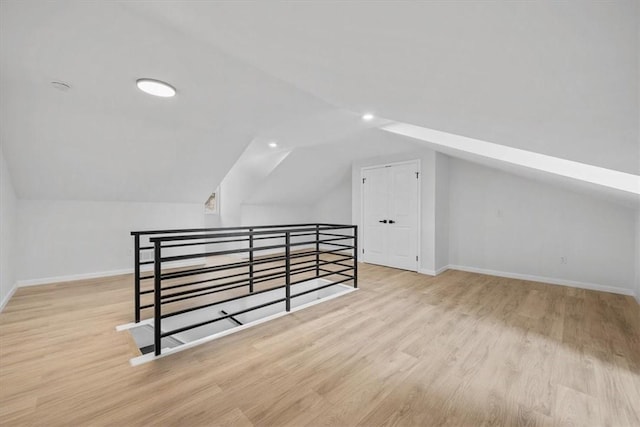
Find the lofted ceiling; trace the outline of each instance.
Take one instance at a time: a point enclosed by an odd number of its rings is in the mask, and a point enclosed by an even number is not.
[[[255,154],[255,146],[274,139],[292,154],[273,168],[246,201],[253,203],[296,197],[299,201],[331,184],[326,178],[348,168],[343,159],[404,149],[406,138],[368,129],[358,118],[366,110],[377,116],[630,173],[638,174],[638,7],[636,1],[590,2],[576,6],[570,2],[186,2],[178,1],[126,2],[88,2],[2,1],[0,17],[0,140],[19,197],[37,199],[203,202],[244,153]],[[135,80],[140,77],[162,78],[177,87],[179,96],[169,99],[151,98],[135,89]],[[63,93],[49,85],[52,80],[67,81],[73,88]],[[297,180],[300,169],[317,171]],[[248,165],[254,160],[245,158],[239,164]]]
[[[177,30],[142,17],[117,3],[101,2],[3,2],[0,25],[0,87],[1,91],[0,110],[2,148],[8,161],[18,197],[33,199],[203,202],[224,176],[256,134],[281,122],[301,120],[307,116],[331,111],[327,104],[263,72]],[[165,99],[148,96],[136,89],[135,82],[140,76],[166,80],[178,88],[176,98]],[[49,85],[53,79],[70,83],[71,90],[64,92]]]
[[[249,204],[314,204],[344,179],[345,174],[351,174],[351,165],[353,161],[361,159],[415,151],[421,146],[410,140],[405,140],[376,129],[371,129],[355,134],[347,135],[342,138],[315,145],[302,147],[294,150],[270,172],[269,179],[258,184],[244,201]]]
[[[460,2],[433,1],[425,2],[187,2],[172,1],[135,3],[136,8],[217,47],[342,109],[354,111],[374,111],[378,116],[616,170],[638,174],[638,132],[638,1],[625,0],[616,2],[510,2],[494,1]]]

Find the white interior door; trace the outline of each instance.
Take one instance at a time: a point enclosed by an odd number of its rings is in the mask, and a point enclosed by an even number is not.
[[[418,230],[419,189],[418,182],[419,166],[417,162],[406,163],[363,169],[362,173],[363,179],[363,234],[362,239],[363,261],[403,269],[418,270]]]
[[[393,166],[387,169],[389,190],[388,231],[388,265],[398,268],[413,270],[417,270],[417,255],[418,213],[418,180],[417,167],[414,163]]]
[[[381,168],[367,169],[363,171],[363,195],[364,204],[363,208],[364,216],[364,250],[365,262],[387,265],[387,228],[388,222],[387,217],[389,193],[389,188],[386,168],[382,167]]]

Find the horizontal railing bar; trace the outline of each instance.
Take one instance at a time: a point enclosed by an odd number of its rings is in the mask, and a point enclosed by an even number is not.
[[[249,266],[252,263],[248,260],[239,262],[207,267],[203,267],[186,271],[175,272],[171,273],[166,273],[162,275],[162,280],[184,277],[192,275],[201,274],[212,272],[245,267]],[[253,262],[254,265],[284,260],[285,258],[284,254],[260,259]],[[315,254],[315,252],[308,252],[303,253],[298,253],[290,256],[291,258],[296,257],[296,258]]]
[[[311,280],[309,279],[303,279],[305,280],[301,280],[294,282],[289,283],[292,285],[294,285],[299,284]],[[350,267],[350,268],[339,270],[333,273],[334,274],[341,272],[349,271],[350,270],[354,270],[354,267]],[[316,278],[321,278],[326,277],[332,275],[330,274],[326,274],[322,275],[318,275],[314,277]]]
[[[213,303],[187,309],[163,315],[162,318],[173,316],[177,314],[181,314],[215,305],[224,303],[273,290],[284,288],[286,285],[282,285],[263,290],[230,298],[225,300],[217,301]],[[248,283],[236,284],[235,286],[223,287],[230,285],[230,283],[215,287],[218,288],[210,292],[209,292],[177,298],[167,301],[162,301],[162,305],[181,301],[201,296],[209,295],[248,286]],[[254,281],[255,284],[286,277],[286,273],[282,273],[276,277],[270,277],[263,279]],[[294,274],[299,274],[315,270],[315,265],[306,268],[305,271],[300,271]],[[330,276],[334,274],[339,274],[352,279],[353,277],[340,273],[333,272],[322,277]],[[313,279],[313,278],[303,280],[290,284],[292,285],[303,283]],[[148,304],[140,307],[142,309],[152,308],[155,304]],[[351,270],[354,268],[349,268],[341,271]],[[327,270],[321,269],[324,271],[329,271]]]
[[[183,291],[165,295],[161,295],[161,299],[167,299],[173,297],[179,296],[206,290],[218,288],[227,285],[234,285],[239,283],[248,282],[253,278],[254,282],[267,278],[272,278],[277,275],[282,274],[281,272],[275,272],[264,275],[256,276],[256,275],[238,280],[211,286],[202,288]],[[291,270],[292,275],[297,273],[295,272],[305,269],[309,270],[310,266],[302,267],[298,269]],[[209,279],[211,280],[203,281],[202,283],[215,280],[216,279]],[[225,277],[221,279],[225,279],[229,277]],[[315,268],[315,265],[311,267]]]
[[[202,296],[211,295],[211,294],[223,292],[248,286],[248,283],[243,283],[241,284],[234,284],[233,286],[226,285],[222,285],[213,290],[196,295],[189,295],[178,298],[174,298],[174,299],[160,302],[162,306],[163,305],[182,301]],[[250,295],[252,294],[244,294],[244,296]],[[229,286],[225,288],[224,286]]]
[[[338,272],[332,272],[331,270],[323,269],[324,268],[319,268],[320,271],[329,272],[333,274],[340,275],[344,277],[346,277],[353,278],[354,276]]]
[[[214,302],[199,306],[184,309],[169,313],[163,314],[160,318],[166,318],[205,308],[211,307],[212,306],[229,302],[237,300],[252,295],[256,295],[270,291],[280,289],[285,287],[285,285],[275,287],[271,288],[254,292],[250,294],[246,294],[229,298],[228,299]]]
[[[166,280],[194,275],[239,268],[246,267],[251,264],[248,260],[239,262],[207,267],[201,267],[184,271],[166,273],[161,276],[162,280]],[[337,254],[345,256],[343,248],[338,250],[310,251],[301,252],[290,255],[290,258],[300,258],[315,255],[316,253],[323,254]],[[272,257],[258,259],[253,262],[254,265],[267,263],[285,260],[286,256],[282,253]],[[153,276],[149,276],[146,278],[153,278]]]
[[[286,301],[286,298],[282,298],[277,300],[272,301],[242,310],[210,320],[187,326],[162,333],[161,336],[164,337],[172,335],[209,324],[258,309]],[[290,296],[293,298],[346,282],[354,278],[349,278],[337,282],[333,282],[313,289],[301,292]],[[209,306],[216,305],[246,297],[248,295],[242,295],[244,296],[237,297],[224,301],[222,301],[200,307],[201,308],[205,308]],[[178,312],[161,316],[161,318],[166,318],[180,313]],[[269,289],[270,290],[260,291],[260,293],[285,287],[281,285],[281,287]],[[182,312],[194,311],[198,308],[192,308]],[[258,292],[257,292],[250,295],[256,295]]]
[[[176,272],[166,273],[162,275],[162,280],[166,280],[213,272],[246,267],[250,265],[250,261],[242,261],[242,262],[226,264],[216,266],[202,267],[195,269],[186,270]],[[336,249],[338,250],[309,251],[296,253],[290,256],[290,258],[300,258],[315,255],[316,253],[321,254],[336,254],[353,258],[353,255],[344,254],[344,249]],[[253,262],[254,265],[267,263],[285,260],[286,256],[282,254],[272,257],[259,259]],[[150,279],[154,278],[154,275],[141,277],[141,280]]]
[[[203,296],[210,295],[216,293],[222,292],[233,289],[249,286],[249,283],[242,283],[226,288],[223,286],[229,286],[229,284],[213,287],[215,289],[210,291],[201,293],[196,295],[188,295],[178,298],[161,302],[162,305],[176,302],[198,297]],[[270,277],[254,280],[254,285],[260,283],[267,282],[272,280],[276,280],[287,276],[285,273],[279,273],[281,274]],[[244,294],[244,296],[249,296],[254,294],[257,292],[252,292],[254,293]],[[210,289],[213,288],[204,288],[199,291]],[[313,271],[310,269],[305,272]]]
[[[243,295],[226,300],[216,302],[171,313],[162,316],[162,318],[174,316],[174,315],[196,310],[218,304],[265,292],[271,290],[283,288],[285,285],[272,288]],[[247,286],[247,282],[236,286],[220,289],[219,288],[224,286],[228,286],[235,283],[226,283],[228,284],[217,286],[216,290],[195,295],[191,295],[162,302],[161,304],[165,304],[182,301],[188,299],[212,294],[242,287]],[[268,277],[258,280],[254,280],[254,284],[276,279],[286,277],[286,273],[282,273],[278,276],[274,277]],[[327,277],[336,274],[355,269],[351,267],[345,269],[336,271],[332,271],[328,274],[317,276],[317,278]],[[301,269],[293,274],[300,274],[315,270],[315,265]],[[314,278],[308,278],[303,280],[292,282],[291,285],[294,285],[306,282]],[[193,292],[196,292],[213,288],[206,288],[204,289],[197,290]],[[148,306],[144,306],[141,308],[147,308],[154,305],[150,305]]]
[[[331,264],[340,265],[338,266],[347,267],[353,267],[353,265],[345,264],[344,264],[340,261],[344,261],[348,259],[353,259],[353,257],[348,257],[340,260],[332,261]]]
[[[162,230],[132,231],[130,235],[145,235],[160,234],[200,232],[228,230],[253,229],[263,229],[286,228],[297,226],[302,227],[306,227],[320,225],[335,225],[333,224],[302,223],[304,224],[267,225],[251,226],[223,227],[188,229]]]
[[[259,248],[248,248],[225,250],[220,251],[206,252],[197,254],[193,254],[179,255],[161,258],[161,262],[177,261],[186,259],[203,257],[225,255],[229,255],[233,254],[242,253],[257,252],[261,250],[267,250],[278,249],[284,247],[284,245],[272,245],[270,246],[266,246]]]
[[[170,303],[198,297],[224,291],[230,289],[234,289],[238,287],[249,286],[249,278],[240,281],[236,281],[227,283],[180,293],[180,295],[187,295],[180,298],[176,298],[162,302],[162,304]],[[261,277],[252,281],[255,284],[266,282],[286,277],[286,273],[282,272],[278,272],[271,275]],[[294,274],[301,274],[310,272],[315,270],[315,266],[310,266],[303,269],[298,269]],[[179,294],[172,294],[172,295],[163,297],[163,298],[174,297]],[[221,289],[222,288],[231,285],[238,285],[234,287]],[[200,291],[201,293],[193,295],[189,295],[189,293],[195,293]],[[207,291],[212,289],[218,289],[208,292],[203,292],[201,291]],[[309,279],[305,279],[304,281],[311,280]]]
[[[241,282],[250,280],[248,278],[242,281],[227,283],[212,287],[195,290],[190,292],[197,292],[212,289],[217,289],[216,291],[193,295],[183,298],[178,298],[163,302],[162,304],[172,303],[192,298],[211,294],[248,286],[248,283],[243,283]],[[335,261],[324,261],[322,265],[333,264],[337,264],[348,268],[342,270],[334,271],[321,268],[319,269],[329,274],[327,274],[319,277],[327,277],[333,275],[339,275],[353,279],[353,276],[350,276],[343,273],[345,271],[353,270],[353,266],[338,263]],[[281,272],[278,277],[265,276],[264,280],[260,278],[253,281],[255,283],[259,283],[284,277],[287,275]],[[315,270],[315,265],[312,266],[305,267],[302,269],[297,269],[292,274],[299,274]],[[150,304],[139,307],[142,309],[151,308],[154,304]],[[263,292],[262,290],[251,294],[246,294],[239,297],[238,298],[244,297]],[[306,282],[312,278],[292,283],[292,285]],[[171,294],[162,298],[166,298],[178,296],[178,294]],[[152,290],[143,292],[144,294],[155,292]],[[284,284],[283,286],[267,289],[269,290],[284,287]],[[226,287],[224,286],[235,285],[237,286]],[[218,304],[222,302],[217,302],[214,304]]]
[[[216,280],[221,280],[233,277],[236,277],[249,274],[249,271],[246,271],[239,273],[225,276],[217,277],[199,281],[179,284],[165,287],[162,288],[162,291],[184,287],[198,284]],[[254,274],[271,270],[280,269],[285,267],[281,265],[262,269],[254,271]],[[315,260],[311,259],[309,260],[303,261],[291,264],[292,265],[298,265],[307,264],[313,262],[315,263]],[[142,291],[141,294],[151,293],[155,291],[153,290]],[[255,275],[252,277],[256,277]],[[246,279],[250,279],[250,277]]]
[[[161,245],[162,248],[184,247],[191,246],[205,245],[212,244],[225,243],[229,243],[244,242],[249,241],[248,237],[247,239],[242,239],[222,240],[218,240],[201,242],[189,243],[174,244],[168,245]]]
[[[207,245],[211,244],[226,243],[249,242],[250,238],[248,237],[243,239],[221,240],[214,240],[201,242],[164,245],[160,246],[163,248],[184,247],[191,246]],[[263,240],[281,238],[284,236],[267,236],[265,237],[256,237],[252,240]],[[305,233],[292,235],[292,237],[297,237],[315,235],[315,231],[311,233]]]
[[[291,228],[293,229],[288,229],[272,231],[257,231],[237,232],[216,234],[196,235],[167,236],[150,238],[150,241],[155,243],[157,241],[163,242],[164,241],[189,240],[206,239],[229,237],[252,236],[269,235],[273,235],[275,234],[284,236],[287,233],[303,232],[312,231],[307,228]],[[352,225],[344,225],[342,226],[337,226],[321,228],[318,228],[318,231],[351,228],[356,227]]]
[[[227,250],[192,254],[178,255],[160,258],[162,262],[166,262],[182,260],[186,259],[199,258],[218,255],[226,255],[240,253],[260,252],[258,251],[286,248],[287,244],[282,244],[278,245],[274,245],[251,248],[244,248]],[[317,243],[324,244],[335,245],[345,247],[354,248],[352,246],[330,243],[335,240],[343,240],[341,239],[326,239],[321,241],[317,241]],[[314,241],[309,241],[292,243],[288,246],[298,246],[316,244],[315,239]]]
[[[283,298],[282,299],[271,301],[260,305],[222,316],[212,320],[197,323],[197,324],[187,326],[173,330],[163,333],[161,333],[161,337],[164,337],[176,334],[187,330],[194,329],[199,327],[235,316],[249,312],[258,309],[262,308],[285,301],[287,299]]]
[[[203,280],[164,287],[161,289],[164,291],[189,286],[191,286],[216,280],[221,280],[249,274],[249,272],[245,271],[237,274]],[[321,265],[336,264],[345,267],[352,267],[349,265],[340,263],[339,261],[345,261],[354,257],[342,255],[342,259],[323,261],[317,265]],[[280,265],[255,271],[253,274],[276,269],[283,269],[285,266]],[[314,268],[316,264],[314,259],[308,260],[291,264],[293,266],[312,263]],[[149,294],[154,292],[154,288],[149,290],[141,291],[140,294]],[[245,279],[250,280],[251,276]]]
[[[310,290],[304,291],[294,295],[291,295],[291,298],[293,298],[307,294],[316,291],[332,286],[340,284],[354,279],[354,277],[351,277],[337,282],[333,282]]]
[[[354,239],[354,236],[352,235],[347,235],[332,233],[322,233],[322,232],[318,234],[321,236],[330,236],[339,237],[343,238],[338,240],[353,239]]]
[[[335,246],[342,247],[346,249],[353,249],[356,247],[352,245],[348,245],[331,242],[327,242],[326,245],[330,245]]]

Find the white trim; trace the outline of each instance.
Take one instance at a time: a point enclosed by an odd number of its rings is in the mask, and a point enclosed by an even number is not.
[[[582,181],[630,193],[640,195],[640,176],[636,175],[561,158],[512,147],[414,125],[400,122],[393,122],[379,128],[385,131],[409,137],[442,147],[516,165]]]
[[[435,275],[439,275],[448,270],[450,267],[451,266],[447,265],[436,270]]]
[[[640,291],[639,291],[635,293],[635,298],[638,304],[640,304]]]
[[[141,321],[137,323],[133,322],[121,325],[116,326],[116,331],[122,331],[132,329],[132,328],[147,325],[153,325],[154,318],[149,318],[147,319],[141,320]]]
[[[350,293],[358,290],[358,288],[353,288],[339,283],[338,286],[346,288],[344,293],[336,294],[292,308],[290,312],[282,312],[259,319],[255,321],[195,340],[185,344],[171,348],[163,349],[161,355],[157,356],[153,353],[150,353],[130,359],[130,365],[136,366],[183,351],[201,344],[215,340],[249,328],[290,314],[312,306]],[[118,326],[119,330],[129,329],[130,324]],[[327,283],[331,282],[322,278],[316,279]],[[153,319],[148,319],[140,323],[151,321]],[[141,324],[135,324],[136,327]]]
[[[91,279],[131,274],[134,272],[133,268],[128,269],[114,270],[101,272],[87,273],[36,279],[22,280],[17,282],[17,287],[22,287],[44,285],[57,283]],[[163,263],[163,268],[175,268],[193,266],[204,265],[204,260],[201,258],[194,260]],[[152,271],[152,266],[142,266],[141,271],[145,272]]]
[[[508,278],[539,282],[547,284],[558,285],[577,288],[591,290],[614,293],[619,294],[633,296],[634,292],[630,289],[610,286],[571,280],[516,273],[499,271],[487,269],[450,264],[447,268],[451,269],[469,272],[489,275]]]
[[[433,270],[424,268],[420,268],[419,273],[431,276],[435,276],[439,275],[450,268],[449,264],[436,270]]]
[[[17,289],[18,285],[14,284],[5,297],[0,303],[0,313],[5,308],[11,298],[15,293]]]
[[[417,184],[417,216],[416,220],[417,224],[416,249],[418,260],[416,260],[415,268],[408,271],[421,272],[421,264],[422,260],[421,245],[422,201],[421,186],[423,174],[422,173],[422,163],[420,158],[401,161],[391,162],[369,166],[364,166],[360,168],[360,179],[359,183],[361,183],[364,177],[364,170],[383,168],[389,166],[394,166],[412,164],[416,165],[419,177]],[[364,244],[365,240],[364,233],[365,228],[364,217],[365,213],[364,204],[364,188],[361,187],[360,194],[360,207],[359,242],[359,250],[364,250]],[[361,251],[360,255],[364,262],[369,262],[365,259],[365,253]],[[386,266],[393,268],[400,268],[390,265]]]

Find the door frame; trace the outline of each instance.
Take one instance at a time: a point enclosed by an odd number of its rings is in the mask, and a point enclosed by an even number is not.
[[[422,220],[421,213],[421,184],[422,178],[421,159],[419,158],[409,160],[384,163],[383,164],[361,167],[360,174],[360,185],[362,185],[364,177],[364,172],[367,170],[394,166],[398,165],[415,164],[419,175],[417,181],[417,231],[416,248],[418,259],[415,266],[415,270],[406,270],[409,271],[413,271],[420,272],[420,266],[422,261],[421,244],[421,224]],[[364,190],[361,186],[360,197],[360,231],[359,242],[363,252],[365,246],[364,221],[365,212],[364,197]],[[362,251],[362,262],[366,262],[364,254]]]

